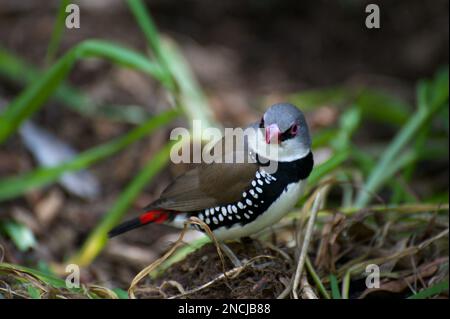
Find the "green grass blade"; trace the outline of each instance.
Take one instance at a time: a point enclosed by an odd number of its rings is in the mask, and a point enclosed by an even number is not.
[[[179,89],[179,91],[176,97],[177,101],[192,124],[194,120],[200,121],[202,128],[211,127],[220,127],[219,123],[215,121],[213,113],[203,92],[187,62],[177,47],[176,44],[170,41],[164,41],[162,44],[166,60],[168,61],[169,68],[175,79]],[[193,139],[197,139],[201,137],[193,135]],[[198,132],[193,132],[194,134]]]
[[[331,290],[331,295],[333,299],[342,299],[339,288],[337,277],[331,274],[329,275]]]
[[[294,94],[288,97],[289,101],[297,105],[304,111],[309,111],[321,106],[327,105],[331,105],[339,107],[351,104],[355,104],[361,112],[363,118],[369,119],[384,123],[389,123],[395,125],[403,125],[407,120],[410,115],[410,107],[401,100],[394,97],[379,90],[375,90],[367,88],[337,87],[331,87],[333,88],[309,90],[299,93]]]
[[[18,223],[14,221],[2,221],[0,224],[0,229],[10,237],[16,246],[20,251],[24,252],[36,245],[36,240],[33,233],[29,228],[22,224]]]
[[[8,263],[0,263],[0,273],[3,272],[18,270],[18,271],[30,274],[49,285],[56,288],[66,288],[65,280],[56,277],[40,271],[30,268],[23,266],[10,264]]]
[[[306,261],[306,266],[309,273],[317,287],[317,288],[322,295],[325,299],[331,299],[331,297],[325,288],[323,284],[315,270],[309,258],[307,256]]]
[[[27,291],[31,299],[41,299],[40,292],[36,287],[29,285],[27,287]]]
[[[160,39],[159,34],[157,28],[152,19],[143,2],[139,0],[128,0],[127,2],[129,7],[140,27],[143,32],[148,43],[150,47],[153,51],[158,61],[164,63],[164,56],[162,52]]]
[[[84,94],[77,89],[63,82],[59,87],[55,89],[53,96],[55,100],[60,102],[82,115],[90,117],[103,117],[110,120],[138,124],[142,123],[148,116],[148,113],[139,106],[129,105],[99,105],[88,96]],[[33,66],[5,50],[0,47],[0,74],[13,81],[23,85],[27,85],[32,82],[40,80],[42,73]]]
[[[43,186],[55,181],[65,172],[74,171],[86,168],[99,161],[109,157],[136,141],[146,136],[158,128],[172,121],[179,113],[177,110],[169,110],[158,115],[148,120],[143,124],[133,129],[125,135],[106,143],[83,152],[70,161],[54,167],[46,168],[38,168],[31,172],[18,176],[11,177],[0,180],[0,200],[10,199],[19,196],[25,192],[35,188]]]
[[[129,297],[128,292],[120,288],[113,288],[112,291],[116,294],[119,299],[129,299]]]
[[[10,53],[5,49],[0,47],[0,74],[22,84],[26,84],[32,81],[37,79],[40,75],[38,71],[30,64],[18,58],[15,53]]]
[[[443,292],[449,290],[449,283],[448,279],[445,281],[443,281],[425,289],[407,298],[410,299],[423,299],[438,295]]]
[[[361,116],[360,111],[357,107],[352,107],[344,112],[340,117],[339,122],[340,122],[340,126],[339,130],[334,139],[330,142],[333,147],[336,151],[341,151],[346,149],[350,147],[351,139],[352,135],[359,126],[361,121]]]
[[[319,180],[340,166],[344,162],[348,159],[350,153],[346,148],[345,150],[335,153],[331,158],[317,166],[313,169],[308,179],[308,185],[314,185],[319,182]]]
[[[387,94],[379,90],[375,90],[367,88],[363,88],[358,93],[354,102],[360,110],[364,118],[383,123],[395,125],[404,125],[410,116],[411,110],[410,106],[399,99],[389,94]]]
[[[345,102],[349,101],[351,94],[349,90],[341,87],[333,87],[331,88],[308,90],[298,93],[292,95],[288,97],[288,101],[294,104],[304,111],[311,111],[316,108],[321,106],[330,104],[337,105],[343,104]]]
[[[71,50],[78,58],[97,57],[105,58],[113,62],[118,65],[141,71],[149,75],[167,87],[170,87],[170,78],[161,68],[157,63],[151,61],[145,56],[132,50],[108,41],[100,40],[86,40]]]
[[[141,0],[128,0],[129,7],[136,19],[157,59],[161,66],[174,82],[172,93],[174,93],[176,104],[182,107],[190,121],[197,120],[201,122],[202,127],[220,127],[215,121],[212,112],[203,93],[186,61],[175,44],[167,40],[163,41],[160,37],[157,29],[150,14]],[[194,136],[193,139],[199,139],[201,136]]]
[[[83,266],[89,265],[100,252],[105,245],[108,239],[108,232],[121,221],[122,217],[126,214],[127,210],[142,190],[157,173],[166,165],[169,160],[170,150],[173,144],[169,143],[151,159],[146,164],[139,174],[132,180],[117,200],[111,209],[91,233],[77,254],[70,259],[70,263],[74,263]]]
[[[36,288],[36,283],[33,279],[23,276],[25,274],[33,277],[39,280],[45,285],[55,288],[56,290],[61,289],[66,290],[79,295],[79,297],[100,298],[105,295],[100,293],[103,291],[89,291],[89,286],[87,287],[83,285],[79,288],[68,288],[65,280],[50,274],[31,268],[19,265],[6,263],[0,263],[0,274],[8,274],[20,281],[22,285],[24,284],[32,288],[27,288],[28,292],[32,298],[38,298],[40,284]],[[101,286],[102,290],[106,290],[108,289]]]
[[[67,5],[69,4],[69,0],[60,0],[58,11],[50,41],[48,46],[45,60],[47,65],[51,63],[54,59],[60,43],[65,26],[64,27],[66,16],[67,16],[66,9]]]
[[[370,200],[372,196],[394,172],[390,168],[396,160],[400,153],[424,125],[426,125],[435,114],[442,108],[448,104],[448,71],[443,73],[439,73],[435,79],[434,83],[426,84],[426,88],[419,88],[420,95],[419,100],[420,104],[426,103],[426,105],[422,105],[410,119],[402,128],[391,143],[384,152],[376,166],[370,174],[363,188],[358,194],[355,204],[356,208],[363,208]]]
[[[126,48],[105,41],[93,40],[87,40],[74,47],[61,58],[37,81],[28,86],[6,109],[0,116],[0,143],[2,143],[19,127],[22,122],[36,112],[42,105],[54,92],[59,86],[67,75],[76,61],[81,58],[96,57],[106,58],[119,65],[139,70],[152,76],[166,86],[168,77],[161,70],[159,66],[140,54]]]

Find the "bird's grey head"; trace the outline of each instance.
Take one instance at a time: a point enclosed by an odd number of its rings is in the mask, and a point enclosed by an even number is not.
[[[269,107],[262,117],[259,123],[255,123],[250,127],[255,129],[256,134],[250,134],[248,139],[250,147],[261,156],[276,161],[293,161],[307,156],[311,150],[311,140],[308,127],[303,113],[294,105],[287,103],[278,103]]]
[[[304,147],[309,149],[311,145],[311,140],[308,126],[303,113],[298,108],[292,104],[286,103],[278,103],[269,107],[261,119],[259,126],[265,129],[266,143],[278,143],[282,144],[289,140],[294,139]]]

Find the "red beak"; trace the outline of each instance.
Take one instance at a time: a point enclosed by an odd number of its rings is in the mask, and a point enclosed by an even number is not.
[[[272,124],[265,128],[265,135],[266,143],[269,144],[272,142],[273,142],[277,144],[279,143],[280,130],[276,124]]]

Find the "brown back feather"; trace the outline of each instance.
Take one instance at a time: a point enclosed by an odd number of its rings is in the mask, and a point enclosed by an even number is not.
[[[243,192],[250,187],[250,184],[258,168],[257,164],[247,160],[248,149],[246,139],[237,140],[235,144],[244,143],[244,147],[240,148],[232,147],[226,148],[224,142],[230,139],[222,139],[217,143],[222,143],[223,148],[222,163],[214,162],[210,164],[203,163],[196,167],[177,177],[164,191],[158,200],[148,206],[146,209],[154,209],[158,208],[183,212],[191,212],[213,207],[238,201],[241,197]],[[230,159],[235,159],[241,157],[245,159],[245,163],[229,163]],[[228,158],[228,162],[224,161]]]

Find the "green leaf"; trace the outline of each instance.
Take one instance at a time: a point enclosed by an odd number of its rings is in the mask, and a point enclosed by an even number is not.
[[[117,295],[119,299],[129,299],[128,292],[120,288],[113,288],[112,291]]]
[[[35,287],[31,285],[27,285],[27,291],[29,295],[32,299],[41,299],[40,290]]]
[[[174,43],[167,40],[163,41],[159,36],[158,31],[152,18],[144,4],[141,0],[128,0],[128,5],[145,36],[150,47],[154,53],[157,60],[166,73],[170,74],[170,80],[174,81],[172,93],[175,95],[175,103],[181,107],[190,121],[199,120],[203,127],[219,127],[218,123],[215,122],[213,114],[199,85],[187,62]],[[201,136],[193,136],[194,139],[199,139]]]
[[[448,72],[444,73],[444,80],[441,72],[435,77],[435,81],[431,83],[419,85],[419,93],[418,104],[422,104],[410,119],[397,134],[393,140],[382,154],[380,159],[371,172],[364,186],[358,194],[355,204],[356,208],[362,208],[370,201],[372,194],[378,191],[385,182],[404,165],[399,165],[398,157],[405,148],[418,133],[421,128],[428,123],[433,116],[442,108],[448,105]],[[410,163],[411,156],[406,160],[404,157],[404,163]],[[447,84],[446,88],[442,82]]]
[[[143,122],[150,115],[142,107],[133,105],[100,105],[77,89],[65,83],[61,83],[59,87],[54,90],[53,97],[55,100],[60,102],[82,115],[90,117],[103,117],[111,120],[139,124]],[[13,54],[8,53],[7,51],[0,48],[0,74],[15,82],[25,85],[38,80],[43,76],[42,72],[38,71],[35,67],[27,63]]]
[[[169,143],[151,159],[146,164],[139,174],[130,182],[124,191],[123,191],[110,210],[96,227],[90,234],[78,253],[73,257],[71,258],[69,263],[74,263],[83,266],[89,265],[100,252],[105,245],[108,239],[108,233],[115,225],[119,223],[132,203],[142,190],[157,173],[165,166],[169,159],[170,150],[173,143]]]
[[[321,106],[333,104],[334,105],[342,104],[349,100],[351,94],[349,90],[341,87],[336,87],[332,88],[313,90],[309,90],[291,95],[288,99],[289,101],[297,106],[304,111],[308,111]]]
[[[189,65],[173,42],[165,41],[162,44],[166,60],[168,61],[170,70],[177,83],[179,91],[177,96],[178,100],[178,103],[192,124],[195,120],[200,122],[202,128],[211,127],[215,127],[219,128],[220,126],[215,120],[206,98],[189,66]],[[201,137],[193,135],[193,139],[198,139]],[[195,130],[193,134],[197,133]]]
[[[288,100],[305,111],[313,110],[315,108],[328,105],[329,106],[341,107],[350,104],[354,104],[361,112],[363,118],[369,119],[384,123],[390,123],[396,125],[401,125],[405,123],[410,115],[410,107],[405,103],[399,99],[394,97],[379,90],[375,90],[363,87],[362,88],[346,87],[332,87],[332,88],[309,90],[291,95]]]
[[[168,69],[167,65],[165,62],[165,57],[163,51],[161,47],[161,42],[157,28],[152,19],[144,4],[141,0],[128,0],[127,2],[129,7],[145,36],[148,43],[150,47],[153,51],[159,63],[161,63],[166,70]]]
[[[16,271],[16,270],[21,272],[30,274],[34,276],[47,284],[56,288],[65,288],[66,286],[65,281],[61,279],[43,272],[27,267],[23,266],[6,263],[0,263],[0,272],[12,271]]]
[[[55,91],[66,77],[76,61],[81,58],[96,57],[106,58],[119,65],[139,70],[148,74],[166,86],[170,84],[170,78],[163,71],[158,64],[152,62],[140,54],[128,49],[106,41],[94,40],[87,40],[79,44],[70,50],[51,67],[39,80],[34,82],[30,85],[17,97],[11,103],[0,116],[0,143],[3,143],[20,125],[25,120],[35,113],[43,104]]]
[[[331,290],[331,294],[333,299],[342,299],[338,283],[337,277],[331,274],[329,275]]]
[[[331,158],[315,167],[308,178],[308,184],[315,185],[323,177],[327,175],[334,170],[340,166],[344,161],[348,159],[349,155],[349,150],[344,150],[334,154]]]
[[[12,239],[14,243],[20,251],[26,251],[36,245],[36,240],[33,233],[29,228],[22,224],[12,221],[3,221],[0,225],[3,231]]]
[[[158,128],[172,121],[180,112],[176,110],[169,110],[158,115],[148,120],[141,125],[133,129],[125,135],[106,143],[83,152],[70,161],[54,167],[44,168],[38,168],[31,172],[18,176],[11,177],[0,180],[0,200],[10,199],[21,195],[26,192],[36,188],[44,186],[57,180],[64,172],[75,171],[86,168],[101,160],[106,159],[136,141],[146,136]]]
[[[56,54],[57,49],[58,49],[63,32],[65,28],[65,20],[67,15],[66,10],[67,5],[69,4],[69,0],[60,0],[58,11],[53,30],[49,44],[47,48],[46,58],[45,59],[47,65],[52,62]]]
[[[425,289],[407,298],[410,299],[423,299],[438,295],[445,291],[449,291],[449,283],[448,279],[445,281],[443,281]]]
[[[358,128],[361,120],[361,111],[357,108],[353,107],[345,111],[340,117],[340,128],[336,137],[332,141],[331,139],[331,144],[336,151],[341,151],[349,147],[351,142],[351,138],[356,129]]]
[[[375,90],[367,88],[363,88],[358,93],[354,103],[360,110],[364,118],[374,121],[396,125],[402,125],[407,121],[410,116],[411,111],[411,107],[407,104],[399,99],[391,95],[379,90]]]

